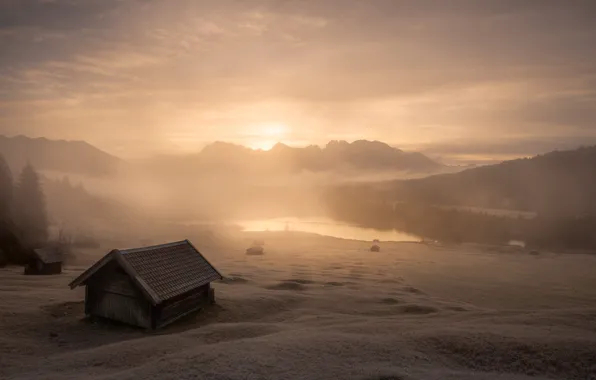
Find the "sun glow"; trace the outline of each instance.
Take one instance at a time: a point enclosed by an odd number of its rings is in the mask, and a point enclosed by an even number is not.
[[[253,149],[269,150],[276,144],[282,140],[288,138],[289,128],[287,125],[280,123],[269,123],[271,124],[266,124],[255,126],[253,134],[254,137],[249,145]]]
[[[264,136],[271,137],[283,137],[287,134],[288,130],[287,126],[283,124],[275,123],[277,124],[269,124],[262,127],[262,133]]]

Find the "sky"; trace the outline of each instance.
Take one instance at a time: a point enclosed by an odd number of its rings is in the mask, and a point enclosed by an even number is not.
[[[196,151],[209,142],[220,140],[266,149],[278,141],[293,145],[324,144],[330,140],[376,139],[407,150],[421,150],[433,156],[461,162],[485,161],[526,155],[596,143],[596,2],[591,0],[403,0],[0,0],[0,134],[87,141],[120,157]]]

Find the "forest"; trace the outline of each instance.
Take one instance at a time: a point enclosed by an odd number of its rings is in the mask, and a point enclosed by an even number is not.
[[[48,228],[49,224],[44,195],[39,175],[33,166],[29,164],[25,165],[16,180],[14,178],[4,158],[0,154],[0,265],[11,263],[20,264],[25,263],[27,252],[32,249],[42,247],[48,243]]]

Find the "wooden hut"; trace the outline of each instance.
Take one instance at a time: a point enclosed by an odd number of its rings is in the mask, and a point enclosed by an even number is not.
[[[264,248],[261,246],[252,246],[247,249],[246,252],[247,255],[263,255],[264,253]]]
[[[86,286],[85,299],[85,312],[87,316],[105,318],[148,329],[161,328],[191,313],[198,311],[206,305],[215,302],[214,292],[210,283],[223,277],[188,240],[176,242],[141,248],[111,251],[72,282],[69,286],[73,289],[78,286]]]
[[[252,246],[247,249],[246,252],[247,255],[263,255],[264,253],[264,244],[265,244],[263,240],[254,240]]]
[[[47,247],[45,248],[33,249],[25,266],[24,274],[31,275],[47,275],[60,274],[62,271],[62,265],[63,259],[62,254],[58,248],[52,247]]]
[[[380,241],[378,239],[374,239],[376,240],[373,240],[373,244],[370,249],[371,252],[380,252]]]

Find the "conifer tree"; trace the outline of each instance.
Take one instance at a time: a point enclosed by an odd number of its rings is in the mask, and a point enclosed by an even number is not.
[[[7,222],[12,220],[12,214],[11,216],[13,197],[13,192],[14,188],[13,179],[10,169],[7,164],[3,156],[0,153],[0,221],[5,221]]]
[[[22,171],[16,188],[15,199],[15,218],[22,236],[23,244],[30,246],[39,246],[46,243],[48,236],[48,220],[44,195],[39,176],[31,164],[27,164]]]

